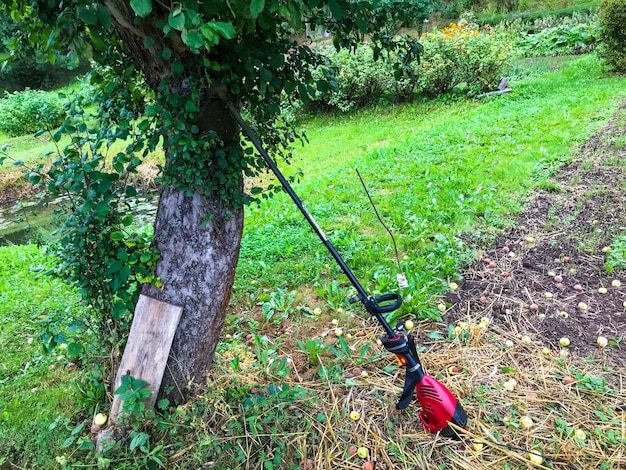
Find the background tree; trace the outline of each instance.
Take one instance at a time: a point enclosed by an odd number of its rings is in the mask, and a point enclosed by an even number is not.
[[[394,35],[400,27],[423,22],[433,7],[431,0],[239,0],[162,2],[154,0],[53,1],[35,0],[0,0],[22,26],[13,48],[29,44],[46,55],[65,49],[70,62],[85,56],[101,66],[94,75],[99,87],[99,113],[91,120],[84,119],[79,105],[70,105],[70,117],[58,131],[50,132],[56,143],[64,133],[71,136],[71,143],[63,149],[43,179],[41,167],[30,173],[31,180],[55,192],[66,191],[72,194],[72,209],[62,241],[66,278],[81,287],[93,305],[103,312],[105,321],[125,319],[138,294],[132,283],[144,282],[143,293],[185,308],[175,337],[163,386],[177,402],[184,399],[210,368],[231,293],[243,227],[243,206],[261,191],[244,192],[244,177],[253,176],[262,169],[262,162],[240,138],[239,130],[217,95],[225,94],[245,112],[272,154],[288,160],[290,143],[302,135],[281,117],[281,99],[307,100],[308,95],[332,85],[332,73],[313,84],[310,70],[323,62],[306,41],[293,40],[306,23],[314,30],[321,24],[332,36],[335,47],[351,47],[368,39],[378,56],[384,49],[400,55],[398,73],[420,53],[414,39]],[[152,249],[147,238],[130,232],[131,219],[120,204],[137,194],[130,179],[145,154],[161,145],[166,153],[159,181],[161,188]],[[107,151],[118,138],[130,142],[125,151],[109,156]]]

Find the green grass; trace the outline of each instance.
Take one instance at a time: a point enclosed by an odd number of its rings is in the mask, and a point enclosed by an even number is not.
[[[470,101],[449,99],[364,111],[348,116],[320,116],[306,122],[310,145],[296,151],[295,164],[304,171],[304,182],[295,187],[307,207],[364,284],[376,294],[394,290],[396,269],[392,255],[392,243],[378,223],[362,190],[354,169],[360,170],[384,219],[393,227],[403,256],[403,268],[409,279],[411,298],[400,313],[436,316],[433,299],[444,290],[447,280],[456,278],[459,266],[471,256],[471,247],[461,241],[489,236],[510,222],[534,186],[546,186],[546,177],[571,156],[577,145],[585,141],[611,113],[620,99],[626,95],[626,79],[602,75],[602,70],[594,55],[563,63],[564,69],[512,83],[513,92],[496,98]],[[323,285],[333,278],[343,279],[290,200],[283,194],[265,204],[249,207],[236,285],[237,296],[247,292],[255,293],[259,285],[270,290],[280,280],[291,285]],[[325,268],[329,276],[320,274]]]
[[[51,354],[45,354],[37,335],[45,328],[53,328],[55,322],[68,309],[78,309],[78,296],[59,280],[45,275],[41,270],[49,265],[50,261],[46,259],[45,249],[33,245],[0,248],[0,321],[1,327],[0,348],[3,352],[0,368],[0,464],[6,456],[5,451],[10,447],[22,455],[19,461],[32,464],[31,469],[51,460],[55,447],[60,447],[65,429],[60,425],[56,430],[54,424],[58,417],[71,417],[79,411],[76,400],[77,391],[75,387],[76,373],[65,370],[69,361],[58,350]]]

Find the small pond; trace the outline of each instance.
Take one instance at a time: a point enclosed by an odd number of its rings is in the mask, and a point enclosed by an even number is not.
[[[0,246],[23,244],[35,239],[39,239],[45,242],[54,240],[53,232],[62,226],[62,210],[69,202],[67,196],[48,201],[35,201],[7,207],[0,207]],[[155,216],[158,199],[156,195],[149,195],[128,202],[128,210],[136,216],[135,224],[152,224]]]

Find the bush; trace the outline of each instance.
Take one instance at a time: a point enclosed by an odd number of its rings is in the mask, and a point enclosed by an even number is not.
[[[594,50],[597,46],[599,38],[599,27],[597,23],[587,23],[589,24],[566,25],[562,25],[550,28],[544,29],[535,34],[519,34],[516,41],[516,48],[521,55],[527,57],[552,55],[550,56],[588,53]]]
[[[626,72],[626,7],[623,0],[602,0],[598,10],[600,25],[600,41],[602,45],[600,51],[600,55],[608,65],[616,71],[621,72]]]
[[[336,89],[317,93],[313,103],[320,107],[330,109],[334,108],[346,112],[384,100],[393,101],[405,101],[414,97],[417,91],[428,97],[435,97],[451,91],[463,83],[466,95],[473,96],[482,92],[494,90],[505,73],[511,50],[511,39],[507,33],[485,28],[481,30],[475,25],[462,20],[459,25],[451,23],[449,27],[423,35],[420,41],[424,48],[420,62],[411,63],[414,76],[405,75],[397,80],[394,75],[394,67],[398,59],[394,56],[383,55],[376,62],[370,46],[361,46],[353,53],[345,50],[337,51],[329,46],[319,49],[328,58],[329,66],[319,68],[313,73],[316,79],[323,78],[329,67],[335,71]]]
[[[424,95],[431,97],[450,92],[459,85],[466,84],[466,93],[470,96],[495,89],[505,72],[512,48],[510,38],[504,33],[497,32],[489,28],[479,29],[476,25],[467,23],[462,20],[457,24],[452,23],[447,27],[424,35],[421,40],[424,50],[421,63],[416,65],[416,69],[419,76],[419,84]]]
[[[334,71],[335,89],[319,93],[313,101],[316,104],[326,108],[336,108],[342,111],[346,112],[378,102],[386,95],[393,92],[394,83],[393,66],[389,61],[382,57],[378,60],[374,60],[373,50],[368,46],[359,46],[354,53],[344,49],[337,51],[331,46],[324,46],[317,50],[329,59],[331,71]],[[316,79],[324,78],[323,76],[327,71],[328,67],[319,67],[314,74]]]
[[[0,130],[12,137],[22,135],[35,133],[42,127],[41,123],[45,123],[46,127],[58,127],[63,121],[64,117],[64,113],[62,105],[55,93],[29,90],[10,94],[5,98],[0,101]]]

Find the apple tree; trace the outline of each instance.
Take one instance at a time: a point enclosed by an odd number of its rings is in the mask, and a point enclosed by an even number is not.
[[[61,253],[67,279],[75,283],[107,322],[128,318],[139,292],[172,304],[182,306],[184,313],[175,336],[162,389],[174,390],[169,396],[179,403],[201,382],[210,368],[231,293],[243,229],[243,208],[260,190],[244,191],[244,179],[263,171],[262,161],[241,138],[239,128],[219,98],[226,95],[253,124],[264,145],[276,156],[288,159],[290,143],[301,137],[296,128],[281,118],[281,100],[305,100],[318,89],[325,90],[334,83],[330,69],[326,80],[312,80],[312,68],[325,63],[306,40],[297,40],[305,29],[325,28],[337,49],[368,41],[377,55],[390,52],[400,57],[398,73],[420,53],[416,40],[396,34],[401,27],[421,23],[433,9],[433,0],[133,0],[0,0],[0,6],[22,25],[1,60],[9,60],[27,45],[52,60],[61,51],[76,65],[81,57],[92,61],[98,113],[88,118],[78,101],[69,105],[69,117],[61,128],[48,130],[57,147],[51,167],[39,167],[30,172],[31,182],[44,185],[53,193],[68,192],[72,206],[63,232]],[[132,218],[125,209],[136,194],[132,176],[146,154],[162,147],[166,159],[158,177],[159,201],[152,239],[131,231]],[[114,141],[124,141],[126,148],[114,153]]]

